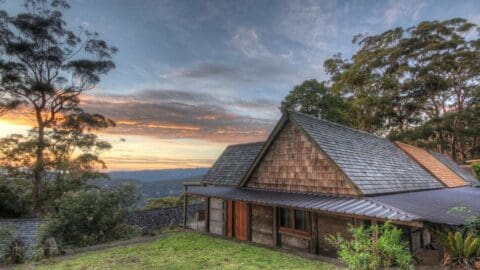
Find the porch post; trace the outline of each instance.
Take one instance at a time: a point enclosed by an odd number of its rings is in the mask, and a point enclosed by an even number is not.
[[[187,185],[184,185],[184,199],[183,216],[183,226],[185,230],[187,227],[187,202],[188,204],[187,197]]]
[[[206,197],[206,201],[205,205],[206,209],[205,210],[205,226],[204,228],[205,232],[209,232],[209,225],[210,203],[210,197]]]
[[[310,216],[311,218],[311,223],[310,221],[311,227],[311,253],[316,254],[320,253],[319,252],[318,233],[318,217],[317,213],[313,212],[312,211]]]
[[[275,247],[279,247],[280,245],[279,241],[278,228],[278,208],[274,206],[273,209],[273,246]]]

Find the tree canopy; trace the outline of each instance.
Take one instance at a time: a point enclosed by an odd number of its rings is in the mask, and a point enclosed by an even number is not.
[[[306,91],[295,88],[283,102],[288,103],[292,96],[304,96],[308,101],[300,99],[296,109],[363,130],[429,148],[448,154],[457,161],[480,156],[480,120],[479,115],[480,85],[480,42],[478,26],[460,17],[442,21],[424,21],[413,27],[392,29],[377,35],[358,35],[353,38],[353,44],[358,45],[358,50],[348,59],[344,59],[340,53],[324,61],[324,67],[330,79],[322,84],[326,87],[321,96],[337,96],[343,100],[344,115],[338,119],[318,114],[317,110],[326,111],[339,108],[337,104],[320,102],[314,90]]]
[[[69,178],[79,170],[86,172],[92,171],[91,163],[103,163],[95,154],[94,149],[106,149],[110,147],[107,143],[99,141],[97,137],[89,133],[93,130],[113,126],[114,122],[100,115],[87,113],[80,106],[80,98],[81,94],[94,88],[103,76],[115,67],[112,58],[117,49],[101,39],[98,34],[81,28],[77,31],[70,30],[62,16],[62,11],[70,7],[66,0],[25,0],[24,11],[18,14],[10,15],[4,10],[0,11],[0,112],[22,110],[28,112],[30,117],[35,119],[36,126],[28,136],[15,136],[2,140],[3,171],[15,171],[29,177],[33,183],[33,202],[36,213],[41,211],[41,193],[46,180],[51,180],[52,174],[58,179],[63,178],[62,174],[69,173]],[[79,149],[82,154],[72,160],[73,152]]]

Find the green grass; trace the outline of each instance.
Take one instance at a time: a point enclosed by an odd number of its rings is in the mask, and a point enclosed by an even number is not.
[[[19,269],[149,269],[229,269],[336,269],[333,265],[327,264],[317,260],[311,260],[268,249],[194,233],[180,233],[154,241],[135,245],[85,253],[67,258],[61,258],[23,266]]]

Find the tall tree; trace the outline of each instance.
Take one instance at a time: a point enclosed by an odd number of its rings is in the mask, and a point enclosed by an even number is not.
[[[480,100],[480,39],[478,35],[478,27],[464,19],[456,18],[443,21],[426,21],[408,29],[396,28],[377,35],[370,36],[360,35],[354,37],[353,43],[361,47],[350,59],[343,59],[338,54],[325,62],[325,68],[331,76],[334,90],[352,98],[352,104],[360,121],[354,121],[353,125],[364,130],[396,136],[428,124],[431,132],[419,132],[425,135],[424,140],[430,140],[431,146],[443,152],[448,152],[454,159],[458,158],[462,159],[470,155],[472,142],[463,135],[462,129],[472,130],[473,122],[466,123],[467,118],[474,122],[475,117],[466,117],[466,111],[472,115]]]
[[[324,82],[319,82],[314,79],[307,80],[298,85],[293,88],[281,104],[281,111],[284,112],[289,110],[293,110],[312,115],[331,121],[347,125],[350,125],[347,115],[348,115],[348,102],[338,95],[331,92],[331,88]]]
[[[42,183],[46,178],[45,164],[46,132],[64,126],[64,121],[71,121],[71,116],[88,115],[79,108],[79,96],[84,92],[93,88],[100,81],[100,77],[114,68],[112,55],[118,50],[99,38],[98,34],[82,29],[77,33],[68,29],[62,15],[62,10],[70,8],[66,0],[26,0],[24,6],[24,12],[11,16],[5,11],[0,11],[0,50],[2,54],[0,64],[0,94],[1,98],[0,105],[3,110],[23,106],[32,110],[36,123],[34,144],[33,194],[35,211],[40,212],[40,195]]]

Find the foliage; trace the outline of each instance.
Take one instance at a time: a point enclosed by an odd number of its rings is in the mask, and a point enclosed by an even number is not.
[[[30,212],[31,206],[28,199],[30,182],[19,179],[14,181],[0,176],[0,218],[14,218],[28,215]]]
[[[42,193],[39,199],[42,206],[42,213],[52,212],[54,201],[62,196],[65,192],[78,190],[85,187],[88,181],[109,177],[99,170],[106,168],[105,163],[98,157],[98,153],[111,148],[110,144],[98,139],[95,134],[85,133],[81,130],[63,129],[56,129],[45,132],[44,142],[43,165],[46,172],[46,177],[42,184]],[[32,193],[33,185],[28,183],[27,179],[31,179],[34,174],[35,162],[35,150],[38,134],[34,131],[27,136],[16,134],[0,139],[0,167],[5,174],[3,178],[9,181],[14,189],[21,189],[25,195],[20,201],[27,206],[34,205],[34,198]],[[27,209],[31,212],[31,206]]]
[[[22,242],[18,240],[13,240],[9,245],[6,251],[5,252],[5,262],[8,264],[19,264],[24,262],[26,249]]]
[[[480,163],[474,163],[476,164],[472,164],[472,169],[474,173],[478,180],[479,179],[480,181]]]
[[[319,82],[315,79],[303,81],[303,83],[294,87],[281,104],[281,109],[283,113],[289,110],[293,110],[312,115],[331,121],[347,125],[350,125],[350,120],[345,116],[347,115],[348,103],[338,95],[333,93],[330,87],[326,86],[326,82]]]
[[[175,197],[170,197],[172,196],[167,197],[153,198],[147,200],[147,204],[144,208],[145,210],[161,208],[182,205],[184,201],[184,194],[179,195],[181,196]]]
[[[48,155],[66,153],[70,148],[67,141],[57,147],[51,145],[52,141],[63,142],[64,139],[71,137],[75,140],[89,140],[88,135],[82,136],[87,130],[111,126],[113,122],[101,116],[84,112],[80,107],[80,95],[86,91],[94,88],[103,76],[115,67],[111,57],[118,50],[99,38],[99,34],[80,29],[79,33],[68,29],[61,12],[70,7],[66,0],[25,0],[24,11],[11,16],[4,10],[0,11],[0,50],[2,54],[0,58],[0,113],[13,113],[10,117],[15,117],[15,112],[22,110],[30,113],[29,117],[36,122],[36,126],[28,138],[8,138],[21,140],[23,148],[15,149],[24,155],[18,161],[20,166],[15,171],[27,175],[32,182],[34,210],[38,214],[42,209],[41,199],[44,182],[49,179],[48,163],[52,161]],[[71,165],[79,161],[69,161],[67,156],[55,161],[68,171]],[[93,161],[98,158],[88,155],[81,158]],[[62,140],[54,140],[58,135]],[[27,171],[23,172],[24,167],[28,167]],[[62,164],[67,160],[69,164]]]
[[[362,226],[355,227],[351,226],[349,230],[351,234],[351,239],[346,239],[339,235],[331,235],[327,236],[327,240],[338,248],[339,259],[350,269],[359,270],[363,270],[377,269],[380,267],[389,267],[396,264],[402,269],[413,269],[413,261],[407,243],[401,240],[402,231],[394,226],[389,221],[382,225]]]
[[[404,29],[400,27],[386,31],[377,35],[358,35],[353,38],[353,44],[358,46],[358,50],[348,59],[344,59],[341,54],[336,54],[324,62],[325,69],[330,76],[328,86],[323,82],[323,88],[311,87],[314,80],[306,81],[292,91],[282,103],[282,109],[289,108],[294,109],[380,135],[388,135],[392,140],[397,139],[421,146],[425,146],[443,153],[449,153],[453,159],[458,160],[480,157],[480,69],[480,38],[477,33],[478,26],[460,17],[442,21],[424,21],[415,26]],[[322,113],[334,111],[341,110],[338,117],[325,117]],[[339,101],[331,102],[327,101],[332,97]]]
[[[5,258],[5,254],[7,250],[9,244],[12,239],[12,231],[11,227],[3,226],[1,226],[0,229],[0,263],[4,263],[6,261]]]
[[[125,185],[114,189],[88,189],[75,192],[66,192],[56,203],[57,211],[50,216],[47,223],[42,230],[41,239],[42,241],[50,237],[54,237],[60,247],[70,246],[75,247],[86,246],[123,238],[130,236],[137,232],[134,228],[123,223],[126,217],[134,208],[139,196],[134,187],[130,185]]]
[[[248,244],[235,242],[205,235],[187,232],[168,236],[155,241],[134,245],[87,253],[67,258],[58,258],[31,265],[24,265],[25,269],[51,270],[64,269],[164,269],[274,269],[284,270],[288,269],[325,270],[332,270],[337,268],[333,265],[327,264],[318,260],[312,260]]]
[[[454,232],[448,231],[450,232],[436,232],[437,239],[440,241],[450,256],[449,260],[445,261],[444,263],[468,264],[472,264],[474,262],[475,258],[480,257],[480,236],[475,237],[473,234],[469,233]]]
[[[147,200],[147,204],[144,208],[145,210],[161,208],[183,205],[185,196],[183,192],[182,194],[181,194],[177,197],[170,196],[157,198],[152,198]],[[188,204],[197,203],[201,202],[203,198],[199,197],[190,195],[188,197]]]

